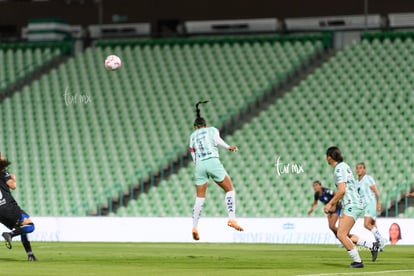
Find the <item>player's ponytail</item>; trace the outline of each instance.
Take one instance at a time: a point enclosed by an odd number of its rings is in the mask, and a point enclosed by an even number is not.
[[[201,110],[199,109],[199,105],[207,103],[209,101],[200,101],[198,102],[197,102],[195,106],[196,106],[196,118],[194,122],[194,127],[202,127],[206,126],[206,122],[204,118],[201,117]]]

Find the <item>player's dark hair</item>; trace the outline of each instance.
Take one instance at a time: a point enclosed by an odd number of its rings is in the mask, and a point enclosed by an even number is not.
[[[322,186],[322,185],[321,181],[317,180],[316,180],[312,183],[316,183],[321,186]]]
[[[5,159],[0,159],[0,170],[2,170],[8,167],[11,163],[9,160]]]
[[[207,103],[209,101],[200,101],[196,103],[196,119],[194,121],[194,126],[197,127],[202,127],[206,126],[206,121],[205,119],[201,117],[201,110],[199,109],[199,105]]]
[[[343,158],[341,152],[339,148],[335,146],[331,146],[333,147],[329,147],[326,153],[326,155],[331,157],[334,161],[339,162],[337,163],[343,162]]]

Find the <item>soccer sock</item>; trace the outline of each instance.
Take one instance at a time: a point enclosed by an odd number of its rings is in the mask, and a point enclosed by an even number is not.
[[[373,229],[371,229],[371,232],[374,236],[377,242],[380,242],[382,240],[382,236],[381,235],[376,227],[373,227]]]
[[[229,217],[229,219],[234,220],[235,220],[236,203],[235,196],[235,192],[234,190],[226,193],[225,198],[225,202],[227,209]]]
[[[193,227],[196,228],[197,228],[199,219],[201,215],[202,210],[205,199],[206,198],[196,197],[195,203],[193,209]]]
[[[32,255],[33,254],[32,251],[31,245],[28,239],[27,234],[22,234],[21,237],[21,241],[24,247],[24,248],[28,255]]]
[[[369,248],[370,250],[373,246],[373,242],[364,240],[361,238],[357,241],[357,245]]]
[[[20,235],[24,233],[29,233],[33,232],[35,228],[33,223],[28,223],[30,224],[23,225],[17,228],[10,232],[11,236],[14,237]]]
[[[353,260],[355,262],[361,263],[362,261],[356,248],[355,248],[351,250],[349,250],[347,251],[350,256]]]

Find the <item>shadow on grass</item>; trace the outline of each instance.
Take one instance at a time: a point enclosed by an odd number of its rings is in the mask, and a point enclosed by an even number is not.
[[[327,263],[323,262],[322,264],[321,262],[321,265],[329,267],[345,268],[347,268],[349,264],[343,263]]]
[[[25,259],[16,259],[12,258],[0,257],[0,263],[1,261],[14,262],[27,262],[27,260]]]

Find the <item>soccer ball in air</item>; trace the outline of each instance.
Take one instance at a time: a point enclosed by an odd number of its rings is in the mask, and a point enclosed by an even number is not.
[[[121,60],[118,56],[114,55],[109,55],[105,60],[105,69],[113,71],[119,69],[121,66],[122,65]]]

